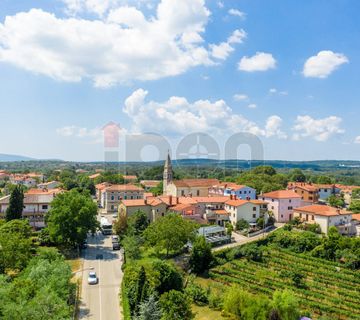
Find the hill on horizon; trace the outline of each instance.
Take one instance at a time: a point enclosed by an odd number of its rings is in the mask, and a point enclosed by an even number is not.
[[[0,162],[23,161],[25,161],[36,160],[33,158],[20,155],[2,154],[0,152]]]

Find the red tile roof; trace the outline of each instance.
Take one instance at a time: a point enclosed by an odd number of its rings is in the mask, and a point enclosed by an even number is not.
[[[261,197],[266,198],[281,199],[298,198],[302,198],[298,194],[291,190],[277,190],[279,191],[275,191],[267,193],[262,194]]]
[[[137,186],[132,184],[123,184],[119,185],[112,185],[106,188],[106,191],[112,192],[125,191],[143,191],[143,188]]]
[[[237,199],[234,199],[226,201],[226,204],[232,206],[238,207],[249,203],[257,205],[267,204],[267,202],[259,200],[245,200]]]
[[[309,206],[294,208],[295,213],[296,212],[300,212],[309,213],[314,215],[327,216],[336,216],[341,215],[352,214],[352,212],[345,210],[340,210],[336,208],[330,206],[324,205],[309,205]]]
[[[360,221],[360,214],[353,214],[352,217],[354,220]]]

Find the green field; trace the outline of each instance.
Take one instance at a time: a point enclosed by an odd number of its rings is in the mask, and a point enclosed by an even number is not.
[[[339,264],[315,258],[307,255],[297,254],[281,249],[268,249],[264,256],[263,262],[248,261],[245,259],[237,259],[215,268],[210,271],[210,279],[207,281],[199,278],[199,283],[210,285],[216,283],[224,287],[232,284],[236,284],[249,291],[255,293],[260,293],[269,296],[276,290],[288,289],[292,290],[300,302],[302,309],[310,312],[310,313],[315,320],[321,316],[326,316],[332,319],[360,319],[360,278],[359,271],[354,271],[342,268]],[[303,286],[297,287],[287,275],[295,270],[304,276],[303,280]]]

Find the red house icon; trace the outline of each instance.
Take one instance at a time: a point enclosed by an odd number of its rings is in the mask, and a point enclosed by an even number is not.
[[[113,122],[110,122],[104,126],[103,129],[104,147],[107,148],[118,148],[119,146],[119,137],[121,128],[120,125]]]

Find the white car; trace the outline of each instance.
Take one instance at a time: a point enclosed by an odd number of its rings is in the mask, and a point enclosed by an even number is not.
[[[112,215],[112,218],[117,219],[118,218],[118,214],[116,213]]]
[[[119,242],[119,237],[116,235],[114,235],[110,238],[112,238],[112,243]]]
[[[93,284],[97,284],[98,283],[98,279],[96,273],[97,272],[89,272],[88,279],[88,284],[93,285]]]

